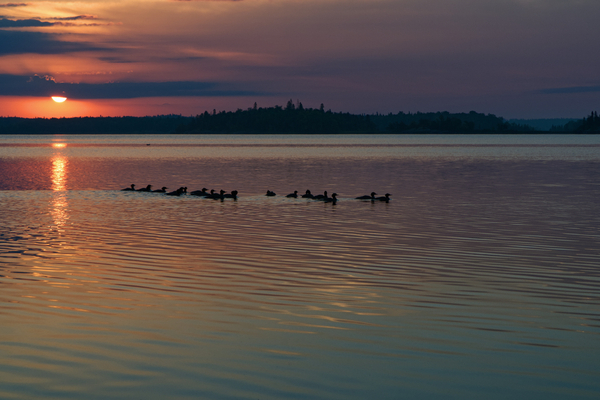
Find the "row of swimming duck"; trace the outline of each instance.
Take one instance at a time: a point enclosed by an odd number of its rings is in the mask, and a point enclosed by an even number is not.
[[[229,198],[237,200],[238,191],[234,190],[229,193],[221,189],[218,193],[213,189],[209,191],[207,188],[190,192],[189,194],[191,195],[218,200],[223,200]],[[336,204],[337,200],[337,193],[333,193],[329,197],[327,190],[322,194],[313,195],[310,190],[306,190],[305,194],[301,195],[296,191],[285,196],[287,198],[298,198],[298,197]],[[144,188],[138,189],[135,188],[135,184],[131,184],[130,187],[122,189],[122,191],[148,192],[157,193],[162,193],[173,196],[179,196],[187,194],[187,187],[181,187],[175,191],[167,192],[167,187],[163,187],[160,189],[152,190],[152,185],[148,185]],[[370,200],[371,202],[380,201],[389,203],[391,194],[387,193],[380,197],[376,197],[377,193],[371,191],[371,194],[357,197],[354,199],[361,200]],[[276,196],[276,193],[268,189],[265,196],[270,197]]]
[[[324,192],[324,194],[314,195],[311,194],[310,190],[307,190],[305,194],[299,197],[304,198],[321,201],[328,203],[336,204],[337,200],[337,193],[332,193],[330,198],[327,191]],[[298,191],[294,191],[294,192],[287,195],[284,197],[291,198],[298,198]],[[275,192],[268,190],[264,196],[271,197],[277,196]]]
[[[335,203],[337,200],[337,193],[333,193],[329,198],[327,190],[323,194],[313,195],[310,190],[306,190],[305,194],[301,195],[298,195],[298,191],[294,191],[294,192],[287,195],[284,197],[291,198],[298,198],[298,197],[324,201],[327,202],[331,202]],[[381,201],[389,203],[391,194],[387,193],[383,196],[379,197],[374,197],[378,194],[372,191],[371,194],[357,197],[354,199],[362,200]],[[272,197],[273,196],[277,196],[275,192],[268,190],[266,196]]]
[[[223,189],[218,194],[214,189],[209,192],[207,188],[202,188],[204,189],[191,192],[190,195],[202,197],[215,199],[215,200],[228,198],[237,199],[238,190],[234,190],[230,193],[226,193]],[[148,185],[144,188],[138,189],[135,188],[135,184],[131,184],[131,186],[127,188],[122,189],[122,191],[148,192],[157,193],[163,193],[167,195],[175,196],[179,196],[187,194],[187,187],[181,187],[175,191],[167,192],[167,187],[163,187],[160,189],[152,190],[152,185]]]

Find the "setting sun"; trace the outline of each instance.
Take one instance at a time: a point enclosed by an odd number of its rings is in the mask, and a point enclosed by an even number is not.
[[[58,103],[62,103],[66,101],[68,99],[65,97],[59,97],[55,96],[51,97],[53,101],[54,101]]]

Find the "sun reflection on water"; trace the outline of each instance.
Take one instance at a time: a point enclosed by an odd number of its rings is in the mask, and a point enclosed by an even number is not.
[[[51,211],[54,221],[55,226],[60,227],[64,225],[68,219],[68,204],[66,196],[66,185],[68,161],[67,157],[61,154],[55,154],[52,158],[52,174],[51,178],[52,182],[52,190],[55,192]],[[63,148],[67,145],[58,143],[51,145],[55,148]]]
[[[52,157],[52,191],[63,191],[67,189],[65,187],[66,183],[66,174],[67,170],[68,160],[65,156],[61,155],[56,155]]]

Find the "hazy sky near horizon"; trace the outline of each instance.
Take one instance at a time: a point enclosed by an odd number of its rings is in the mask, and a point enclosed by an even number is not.
[[[600,59],[598,55],[600,31],[600,0],[203,0],[191,1],[143,0],[28,1],[0,2],[0,116],[38,116],[194,114],[213,109],[222,110],[283,104],[289,99],[302,101],[305,107],[317,107],[323,102],[328,109],[358,113],[413,111],[487,112],[508,118],[580,117],[600,108]],[[70,99],[63,104],[52,103],[48,96],[63,94]]]

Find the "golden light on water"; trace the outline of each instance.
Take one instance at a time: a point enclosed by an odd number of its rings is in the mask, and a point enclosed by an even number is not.
[[[66,182],[67,158],[63,156],[57,155],[52,158],[52,190],[57,191],[64,191]]]
[[[66,101],[67,99],[66,97],[52,96],[52,100],[58,103],[62,103]]]
[[[52,147],[55,148],[65,148],[67,146],[66,143],[52,143]]]
[[[67,157],[60,155],[55,155],[52,159],[52,173],[51,177],[52,183],[52,190],[56,192],[52,205],[51,212],[54,220],[54,224],[59,227],[65,224],[68,219],[68,205],[66,195],[66,186],[68,161]],[[55,143],[53,147],[61,148],[66,146],[65,144]]]

